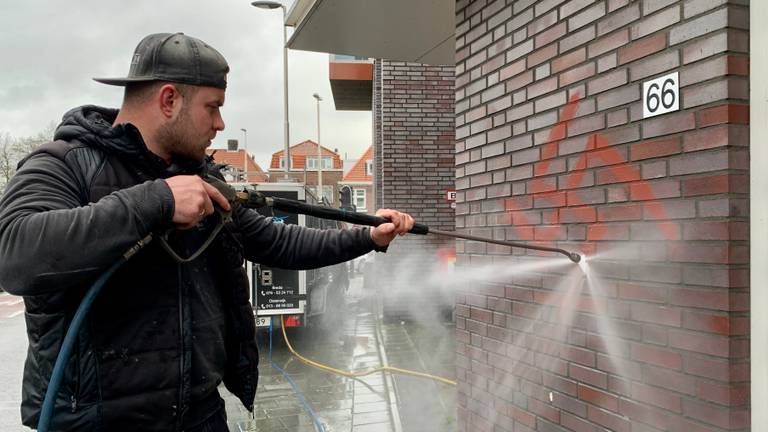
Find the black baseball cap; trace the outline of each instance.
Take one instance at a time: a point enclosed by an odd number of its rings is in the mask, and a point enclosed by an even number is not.
[[[229,67],[224,57],[215,49],[199,39],[180,33],[159,33],[146,36],[137,46],[133,55],[128,76],[123,78],[93,78],[95,81],[110,85],[123,86],[132,82],[164,81],[225,89],[227,84],[226,76],[229,71]]]

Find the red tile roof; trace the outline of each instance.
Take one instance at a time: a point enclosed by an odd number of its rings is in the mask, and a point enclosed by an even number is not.
[[[290,155],[293,162],[291,166],[291,170],[298,169],[303,170],[307,156],[312,157],[317,156],[318,144],[310,140],[305,141],[290,147]],[[340,155],[322,146],[321,147],[321,156],[331,156],[333,159],[333,165],[334,169],[342,169],[343,165]],[[281,150],[272,154],[270,166],[270,170],[276,169],[280,169],[279,160],[282,157],[285,151]]]
[[[342,182],[373,182],[373,175],[367,175],[366,168],[366,161],[372,161],[373,157],[373,150],[372,146],[369,146],[365,153],[360,157],[347,174],[343,177]]]
[[[228,165],[243,171],[245,156],[244,158],[245,149],[240,149],[236,151],[229,151],[225,149],[205,149],[208,155],[213,154],[215,163]],[[247,164],[248,180],[250,182],[264,182],[268,181],[268,176],[259,165],[255,161],[251,155],[249,155]]]

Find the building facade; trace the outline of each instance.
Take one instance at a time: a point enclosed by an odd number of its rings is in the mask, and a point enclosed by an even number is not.
[[[349,186],[351,202],[355,207],[355,211],[363,213],[374,213],[376,210],[375,206],[376,204],[375,195],[373,187],[373,148],[371,145],[353,165],[345,175],[340,183],[340,187]]]
[[[320,179],[322,181],[323,195],[331,204],[338,204],[339,184],[343,176],[342,160],[337,152],[318,145],[315,141],[307,140],[290,147],[290,168],[286,170],[284,154],[283,150],[273,153],[270,161],[269,176],[270,182],[296,182],[303,183],[319,197],[318,188]],[[318,157],[318,146],[320,153]]]
[[[461,431],[745,431],[750,429],[749,284],[749,13],[746,1],[672,0],[573,0],[463,1],[456,2],[457,227],[463,231],[580,250],[589,258],[589,274],[601,281],[601,288],[566,299],[557,289],[568,276],[563,269],[522,273],[506,282],[462,291],[457,301],[457,363],[459,379],[459,420]],[[524,263],[528,255],[483,244],[458,242],[458,266],[513,253]],[[661,104],[673,106],[675,101],[679,109],[657,116],[647,115]],[[664,81],[654,89],[652,79],[677,80],[678,92]]]

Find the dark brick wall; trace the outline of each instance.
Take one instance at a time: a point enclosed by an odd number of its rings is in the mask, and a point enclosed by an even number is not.
[[[599,292],[583,292],[567,302],[555,288],[566,278],[567,270],[522,273],[505,282],[469,287],[458,294],[456,308],[459,427],[467,431],[749,431],[749,264],[748,177],[749,157],[748,2],[719,0],[461,0],[457,2],[456,141],[457,228],[470,233],[579,250],[594,258],[588,266],[602,281]],[[641,82],[675,71],[680,72],[681,90],[680,111],[642,120]],[[458,266],[503,260],[510,250],[480,243],[458,242]],[[530,261],[521,250],[514,250],[515,261]],[[561,320],[567,308],[574,316]]]
[[[420,222],[436,229],[453,231],[454,227],[454,210],[445,199],[445,191],[454,188],[455,177],[454,70],[453,66],[434,66],[377,59],[374,70],[373,118],[374,122],[374,180],[377,208],[393,208],[410,213]],[[418,265],[418,261],[434,262],[437,249],[454,246],[453,240],[433,236],[410,235],[398,239],[385,255],[377,257],[392,266],[394,261],[407,257],[411,266]]]
[[[437,229],[452,230],[454,226],[454,211],[445,199],[445,191],[454,187],[454,76],[453,67],[442,67],[382,60],[378,60],[376,66],[374,91],[375,171],[376,198],[379,207],[394,208],[408,212],[421,222]],[[410,236],[401,244],[411,240],[415,243],[441,243],[432,241],[433,237]]]

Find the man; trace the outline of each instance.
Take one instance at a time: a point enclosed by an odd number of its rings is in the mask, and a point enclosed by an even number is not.
[[[68,111],[55,134],[55,140],[25,158],[0,201],[0,287],[13,294],[24,296],[29,349],[24,372],[22,418],[24,425],[37,426],[42,402],[63,337],[82,296],[92,282],[136,242],[151,233],[168,233],[168,243],[180,256],[188,256],[203,245],[220,220],[214,213],[214,205],[232,213],[232,219],[199,258],[186,263],[176,260],[155,240],[116,272],[96,300],[80,333],[58,394],[51,431],[226,431],[226,415],[216,387],[222,382],[251,410],[255,394],[258,360],[252,311],[247,298],[247,278],[242,268],[243,258],[277,267],[302,269],[326,266],[385,248],[396,235],[408,232],[414,223],[409,215],[388,209],[376,213],[393,221],[373,229],[321,231],[274,223],[253,211],[231,204],[200,176],[217,174],[204,154],[217,132],[225,128],[219,108],[224,104],[228,65],[221,53],[197,39],[179,33],[149,35],[137,45],[127,78],[95,80],[126,87],[120,111],[88,105]]]

